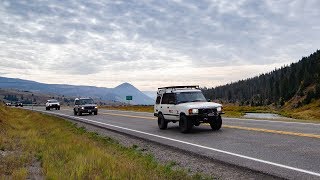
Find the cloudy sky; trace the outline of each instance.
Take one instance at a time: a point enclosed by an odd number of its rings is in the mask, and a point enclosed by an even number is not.
[[[297,61],[320,48],[320,0],[279,0],[274,1],[252,0],[169,0],[125,0],[121,1],[113,0],[72,0],[68,1],[58,0],[25,1],[21,0],[0,0],[0,76],[27,79],[47,83],[90,85],[105,87],[113,87],[125,82],[131,83],[142,90],[155,90],[159,86],[195,84],[208,87],[212,87],[254,76]]]

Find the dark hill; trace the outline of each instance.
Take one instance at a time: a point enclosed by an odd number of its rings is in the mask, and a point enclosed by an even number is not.
[[[78,97],[89,97],[96,98],[108,101],[126,102],[125,97],[129,95],[133,96],[132,104],[138,104],[149,105],[154,103],[154,100],[144,94],[139,90],[132,85],[128,83],[124,83],[114,88],[107,88],[91,86],[78,86],[74,85],[54,84],[46,84],[33,81],[12,78],[0,77],[0,88],[23,90],[34,92],[47,93],[69,96]]]

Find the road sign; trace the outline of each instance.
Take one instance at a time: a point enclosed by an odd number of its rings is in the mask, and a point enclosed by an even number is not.
[[[133,99],[132,96],[126,96],[126,100],[132,100]]]

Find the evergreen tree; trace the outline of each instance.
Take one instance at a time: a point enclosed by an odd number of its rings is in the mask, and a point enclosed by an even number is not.
[[[308,57],[303,57],[299,62],[290,64],[289,66],[281,67],[280,69],[276,69],[271,72],[267,73],[261,75],[225,85],[212,88],[207,88],[203,89],[204,95],[213,100],[220,100],[226,102],[237,102],[240,104],[261,105],[278,104],[283,106],[285,102],[290,100],[295,96],[303,97],[305,91],[307,95],[305,99],[302,103],[306,104],[310,103],[312,99],[320,99],[320,49],[315,52]],[[309,87],[313,87],[315,84],[315,90],[311,92]]]

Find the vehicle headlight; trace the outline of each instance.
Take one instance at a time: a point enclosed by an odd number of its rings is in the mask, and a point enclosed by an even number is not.
[[[189,114],[198,114],[199,112],[199,110],[197,109],[189,109]]]
[[[221,107],[217,107],[217,111],[220,112],[222,111],[222,107],[220,106]]]
[[[84,107],[81,107],[82,110],[84,110]]]
[[[95,106],[94,108],[97,109],[99,107]]]

